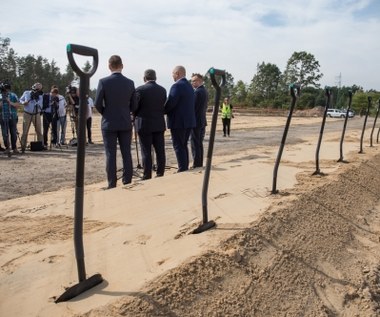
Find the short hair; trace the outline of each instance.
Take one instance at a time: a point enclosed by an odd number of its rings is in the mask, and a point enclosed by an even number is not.
[[[55,86],[56,87],[52,86],[55,87],[51,89],[51,93],[53,93],[58,94],[59,92],[58,88]]]
[[[192,77],[196,77],[201,80],[203,81],[203,76],[201,74],[197,73],[193,73],[192,76]]]
[[[144,78],[147,80],[154,80],[155,82],[156,78],[156,72],[152,69],[149,69],[145,70],[144,74]]]
[[[179,65],[175,67],[174,70],[176,72],[181,76],[184,77],[186,77],[186,70],[184,66]]]
[[[108,60],[110,66],[114,69],[116,69],[123,65],[121,57],[118,55],[113,55],[109,58],[109,62]]]

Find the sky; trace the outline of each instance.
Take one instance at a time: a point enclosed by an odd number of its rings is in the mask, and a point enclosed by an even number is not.
[[[158,83],[169,89],[173,82],[172,71],[177,64],[185,66],[188,78],[195,72],[205,74],[210,67],[227,70],[237,83],[238,79],[249,84],[256,72],[257,64],[262,62],[276,64],[282,72],[293,52],[304,51],[312,54],[319,63],[323,76],[320,82],[322,86],[351,86],[355,84],[361,86],[366,90],[373,89],[380,91],[380,0],[290,0],[286,1],[270,0],[205,0],[201,1],[177,0],[91,0],[73,0],[59,1],[37,0],[31,1],[14,0],[2,2],[2,12],[0,36],[11,38],[11,46],[20,57],[30,54],[36,56],[41,55],[50,61],[54,60],[63,73],[68,63],[66,52],[67,44],[77,44],[97,48],[99,56],[99,64],[96,72],[90,79],[90,88],[96,88],[99,79],[109,75],[108,58],[114,54],[121,55],[124,65],[123,74],[133,80],[136,86],[143,84],[144,69],[151,68],[156,70]],[[81,67],[91,58],[75,55],[76,62]]]

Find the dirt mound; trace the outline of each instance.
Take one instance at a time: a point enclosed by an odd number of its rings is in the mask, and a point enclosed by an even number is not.
[[[223,242],[218,250],[211,251],[186,263],[155,280],[138,293],[131,294],[110,305],[88,312],[85,316],[249,316],[378,316],[380,312],[380,248],[379,244],[380,230],[379,202],[380,174],[377,163],[380,158],[379,154],[368,161],[350,165],[330,177],[313,178],[315,185],[312,190],[301,182],[293,191],[296,198],[285,201],[275,198],[271,208],[252,226]]]
[[[309,117],[319,117],[323,116],[325,108],[323,107],[318,106],[311,109],[299,110],[295,110],[294,115],[294,116]]]

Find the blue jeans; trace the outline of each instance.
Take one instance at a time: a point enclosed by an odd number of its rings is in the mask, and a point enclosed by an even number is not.
[[[1,122],[1,127],[3,139],[5,147],[5,148],[9,148],[11,142],[11,147],[13,150],[17,149],[17,144],[16,146],[17,138],[17,119],[13,119],[3,120],[1,118],[0,124]],[[9,139],[9,135],[10,137],[10,142]]]

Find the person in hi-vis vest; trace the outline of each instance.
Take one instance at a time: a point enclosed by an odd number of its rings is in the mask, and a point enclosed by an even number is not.
[[[229,99],[230,98],[226,97],[223,102],[221,106],[221,115],[223,126],[223,136],[226,137],[226,135],[230,136],[230,130],[231,118],[234,118],[233,113],[233,106],[230,104]]]

